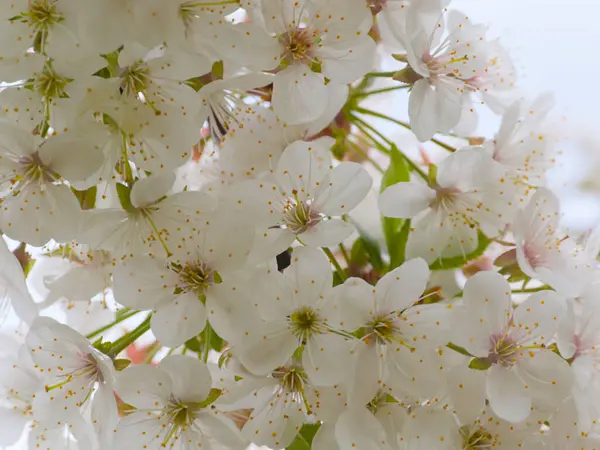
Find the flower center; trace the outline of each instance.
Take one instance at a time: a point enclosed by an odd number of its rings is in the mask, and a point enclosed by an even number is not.
[[[325,322],[320,316],[319,313],[312,308],[304,306],[298,309],[291,314],[288,319],[288,323],[294,335],[298,337],[302,342],[306,342],[311,338],[313,334],[320,334],[326,331]]]
[[[273,378],[279,381],[280,386],[284,393],[289,394],[303,394],[305,385],[308,381],[308,377],[302,368],[292,364],[292,365],[280,367],[276,369],[272,373]]]
[[[505,335],[494,337],[492,337],[492,348],[490,349],[490,353],[488,357],[489,361],[493,364],[498,364],[506,367],[510,367],[516,364],[517,360],[517,354],[520,348],[518,344],[511,336]]]
[[[296,27],[279,37],[282,48],[282,61],[288,64],[303,63],[309,63],[314,61],[313,53],[315,44],[317,43],[316,33],[306,28],[302,28]]]
[[[180,282],[179,281],[178,289],[183,293],[191,292],[198,296],[200,296],[204,294],[207,288],[216,283],[218,279],[218,274],[214,271],[206,264],[200,261],[190,261],[192,262],[187,262],[182,266],[173,262],[170,267],[178,273]]]
[[[66,86],[73,80],[58,75],[50,65],[46,64],[42,72],[34,81],[34,90],[47,99],[51,99],[64,98],[68,96],[65,90]]]
[[[121,89],[124,95],[128,96],[137,97],[139,93],[145,91],[151,81],[149,76],[150,70],[146,64],[142,61],[139,61],[124,69],[121,74]]]
[[[403,339],[401,338],[402,334],[397,320],[393,314],[389,314],[374,319],[374,320],[367,324],[366,342],[369,343],[371,338],[375,339],[375,343],[382,344],[404,343]]]
[[[317,212],[311,209],[310,205],[301,201],[295,204],[289,204],[284,211],[283,223],[285,227],[295,234],[301,234],[317,224],[322,220],[322,216]]]
[[[463,439],[462,450],[480,450],[489,449],[498,445],[498,442],[494,438],[491,433],[484,428],[480,428],[467,426],[460,427],[460,433]]]
[[[26,18],[31,27],[36,31],[46,31],[54,25],[63,20],[63,16],[56,11],[56,0],[34,0],[29,2],[29,7],[27,12],[22,15],[23,18]]]

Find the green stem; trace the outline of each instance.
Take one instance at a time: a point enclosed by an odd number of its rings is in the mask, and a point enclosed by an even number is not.
[[[131,166],[129,162],[128,155],[128,150],[127,137],[125,133],[121,133],[122,135],[122,156],[123,160],[122,160],[125,176],[127,182],[130,186],[133,184],[134,180],[132,171]]]
[[[340,251],[347,265],[350,265],[350,258],[348,253],[345,247],[341,242],[339,245],[339,247]]]
[[[133,343],[150,329],[150,324],[151,314],[149,314],[144,321],[133,330],[128,333],[112,343],[111,347],[108,353],[108,356],[115,357]]]
[[[398,72],[396,71],[390,71],[386,72],[374,72],[368,73],[364,76],[367,78],[375,78],[380,77],[391,78]]]
[[[212,329],[209,323],[207,322],[205,327],[204,334],[203,360],[205,364],[206,362],[207,364],[210,350],[210,343],[212,336]]]
[[[100,334],[105,331],[111,328],[129,318],[140,312],[141,311],[128,311],[119,316],[112,322],[92,332],[85,337],[88,339],[92,339]]]
[[[457,149],[434,138],[431,138],[431,141],[442,148],[450,152],[456,152],[457,150]]]
[[[364,130],[359,126],[359,122],[363,126],[369,128],[373,132],[377,134],[383,140],[387,143],[391,145],[393,144],[389,139],[384,136],[372,126],[366,122],[362,119],[354,115],[350,115],[351,120],[364,134]],[[403,156],[408,165],[416,172],[427,182],[428,180],[427,174],[414,162],[408,157],[404,153],[400,152]],[[402,123],[386,116],[381,115],[375,112],[372,112],[374,117],[384,118],[390,120],[395,123]],[[387,154],[389,154],[389,150],[382,148],[378,142],[368,133],[367,134],[376,145],[378,145],[378,148],[383,151]],[[359,108],[355,111],[367,114],[363,108]],[[407,123],[403,125],[406,125],[410,129]]]
[[[518,289],[512,290],[512,293],[534,293],[546,290],[551,290],[553,289],[549,286],[545,285],[540,287],[530,288]]]
[[[343,283],[347,278],[346,274],[333,254],[329,248],[325,247],[322,248],[322,249],[328,257],[330,261],[335,268]]]

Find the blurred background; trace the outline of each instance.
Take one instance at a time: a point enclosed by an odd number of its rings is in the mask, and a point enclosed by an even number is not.
[[[600,67],[597,55],[597,44],[600,40],[600,27],[597,20],[600,15],[600,0],[454,0],[451,4],[453,8],[463,11],[475,21],[489,25],[489,36],[498,36],[513,58],[518,72],[518,84],[528,96],[535,96],[545,91],[554,91],[556,102],[554,116],[560,136],[564,140],[559,144],[564,156],[551,178],[552,188],[561,196],[564,215],[564,225],[581,231],[600,223],[600,87],[596,81]],[[484,134],[489,135],[495,132],[497,124],[491,117],[482,117],[480,125]]]

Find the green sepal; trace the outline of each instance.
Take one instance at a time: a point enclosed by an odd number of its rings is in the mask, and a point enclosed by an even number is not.
[[[489,359],[483,358],[474,358],[470,361],[469,366],[469,368],[476,370],[487,370],[491,367],[492,363]]]
[[[76,190],[75,188],[71,187],[72,191],[78,200],[82,210],[87,210],[94,209],[96,201],[97,193],[97,186],[93,186],[83,191]]]
[[[121,371],[127,368],[131,363],[131,361],[127,359],[115,359],[113,362],[116,371]]]
[[[462,267],[469,262],[476,259],[484,254],[491,242],[482,232],[478,232],[478,245],[475,250],[467,255],[447,258],[441,258],[430,264],[430,270],[445,270],[454,269]]]
[[[315,435],[320,427],[320,424],[304,424],[296,437],[289,446],[286,447],[286,450],[310,450],[312,446],[311,445]]]
[[[464,348],[454,344],[450,342],[447,345],[448,348],[453,350],[463,355],[471,357],[473,356]]]
[[[132,205],[130,197],[131,193],[131,187],[120,183],[116,183],[116,188],[119,200],[121,206],[125,211],[130,212],[134,211],[136,208]]]
[[[222,391],[219,389],[212,388],[209,393],[207,397],[204,401],[200,402],[198,406],[201,408],[205,408],[213,403],[222,395]]]

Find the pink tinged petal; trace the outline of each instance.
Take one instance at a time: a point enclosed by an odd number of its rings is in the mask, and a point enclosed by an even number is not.
[[[312,72],[306,65],[297,64],[289,67],[277,74],[273,84],[273,95],[272,104],[275,112],[286,124],[293,125],[309,122],[318,118],[326,109],[329,96],[329,88],[325,86],[324,75]]]
[[[353,225],[340,219],[331,219],[329,220],[325,220],[310,228],[299,236],[299,237],[304,244],[310,247],[324,247],[335,246],[351,236],[355,229]]]
[[[160,367],[163,370],[170,376],[172,384],[172,394],[183,402],[202,402],[208,397],[211,387],[212,379],[209,371],[206,365],[198,359],[182,355],[170,355],[161,360]]]
[[[129,367],[118,374],[115,390],[119,397],[126,403],[141,409],[159,410],[168,404],[172,390],[172,382],[167,372],[157,367],[148,365],[136,365]]]
[[[364,407],[355,407],[349,409],[341,414],[335,426],[335,435],[340,448],[345,449],[357,448],[363,450],[375,450],[390,449],[389,444],[381,444],[386,441],[386,433],[380,422]]]
[[[333,216],[339,216],[348,213],[354,209],[360,202],[364,200],[372,186],[373,181],[371,177],[363,166],[357,163],[351,162],[343,162],[334,168],[329,177],[329,183],[326,182],[321,185],[315,197],[315,209],[322,214]]]
[[[411,182],[402,182],[389,187],[380,195],[378,203],[381,214],[386,217],[401,218],[411,218],[426,210],[436,198],[436,192],[423,183]]]
[[[299,344],[298,339],[289,331],[287,323],[266,323],[250,332],[245,341],[239,343],[239,357],[243,365],[252,373],[258,375],[265,375],[271,372],[276,368],[284,365],[293,354]]]
[[[554,336],[560,324],[560,320],[565,316],[567,309],[566,303],[563,297],[553,291],[542,291],[532,295],[519,305],[513,315],[513,322],[511,334],[518,338],[520,343],[524,345],[538,345],[547,344]]]
[[[330,262],[324,253],[320,250],[307,247],[296,247],[292,254],[290,266],[285,270],[283,275],[296,294],[294,307],[309,306],[316,306],[332,288],[333,278]]]
[[[156,306],[151,318],[151,330],[159,341],[164,345],[172,348],[185,343],[188,340],[200,333],[204,329],[207,317],[204,304],[199,299],[196,294],[190,293],[186,293],[176,297],[170,301],[164,302]]]
[[[516,370],[504,368],[498,365],[492,365],[488,371],[486,382],[486,393],[492,409],[499,417],[513,423],[518,423],[523,421],[531,414],[531,399],[523,381],[518,375]]]
[[[319,334],[310,338],[304,349],[302,356],[303,366],[312,383],[317,386],[332,386],[345,381],[349,377],[348,368],[351,363],[351,357],[348,344],[343,338],[337,335],[329,334]]]
[[[417,258],[408,261],[384,276],[377,284],[375,290],[375,294],[376,312],[387,313],[394,311],[400,312],[418,301],[426,288],[430,273],[427,263],[422,258]]]
[[[134,183],[131,193],[131,202],[134,207],[141,208],[148,206],[158,201],[161,197],[165,196],[172,187],[175,181],[175,174],[172,172],[168,172],[160,175],[155,175],[140,179]]]
[[[360,36],[356,36],[351,39],[340,39],[339,41],[327,42],[315,51],[315,56],[319,58],[322,62],[322,71],[324,75],[335,83],[344,84],[350,83],[363,76],[373,68],[376,45],[374,41],[367,34]]]
[[[464,363],[454,367],[447,372],[447,377],[448,391],[453,408],[456,410],[461,423],[472,423],[480,416],[485,407],[486,394],[485,390],[486,378],[486,372],[477,370],[469,369],[466,356]]]
[[[340,320],[340,324],[332,324],[332,326],[339,327],[346,330],[353,331],[361,327],[371,320],[374,313],[374,288],[363,279],[351,277],[347,279],[344,284],[336,286],[332,294],[334,297],[335,306],[339,309]]]

